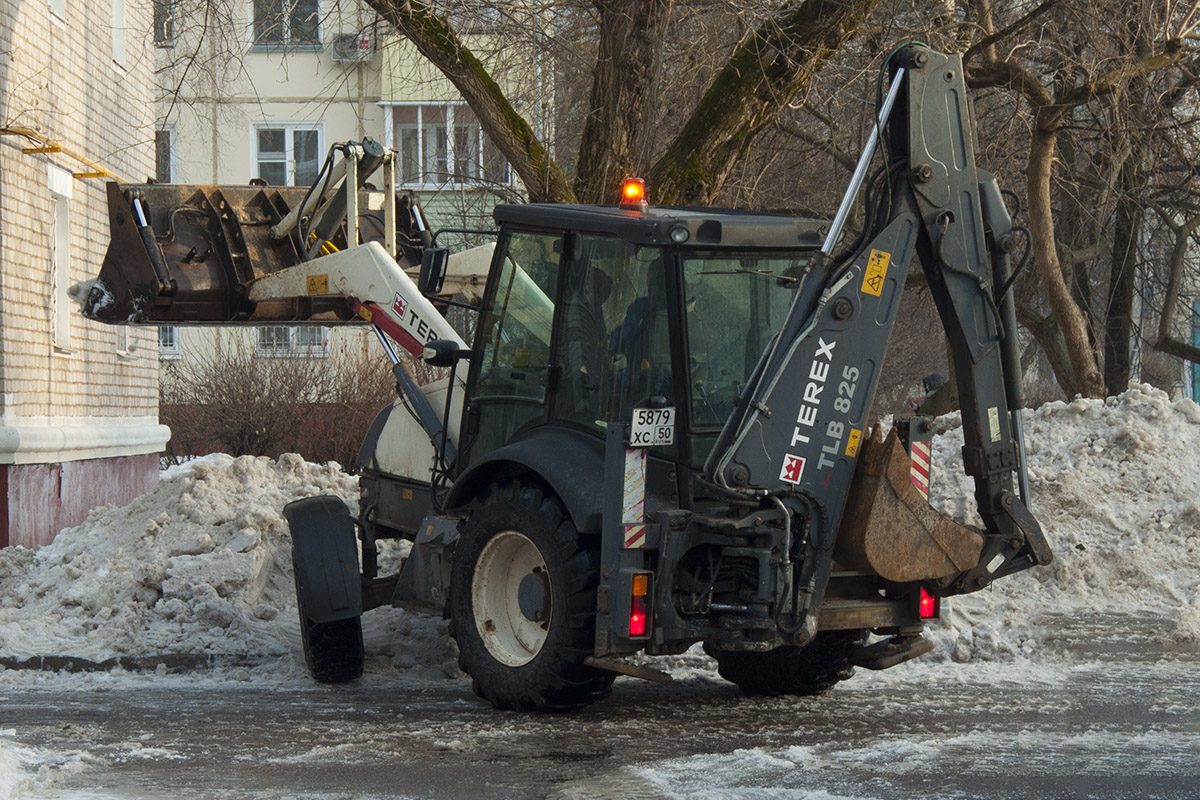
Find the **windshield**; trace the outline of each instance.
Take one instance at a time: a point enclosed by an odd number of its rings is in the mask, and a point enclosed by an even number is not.
[[[785,319],[804,271],[811,259],[811,252],[785,254],[715,254],[708,256],[685,255],[683,264],[689,358],[692,420],[696,427],[720,427],[729,417],[763,352]]]

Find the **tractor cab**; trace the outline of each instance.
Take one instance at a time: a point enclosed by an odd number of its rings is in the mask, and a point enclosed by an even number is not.
[[[545,426],[570,429],[601,441],[610,422],[629,422],[636,408],[674,409],[671,442],[653,448],[653,456],[700,468],[771,338],[779,330],[812,257],[821,244],[822,221],[724,210],[646,207],[627,203],[617,207],[539,204],[498,206],[493,214],[500,229],[475,338],[459,453],[465,467]]]

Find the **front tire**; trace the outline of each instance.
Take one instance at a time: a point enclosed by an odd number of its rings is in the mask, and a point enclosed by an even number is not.
[[[297,603],[301,633],[302,646],[306,664],[314,680],[323,683],[343,683],[356,679],[364,673],[365,651],[362,633],[361,615],[329,622],[315,622],[307,616],[302,588],[297,582]]]
[[[865,639],[866,632],[859,629],[821,632],[806,647],[785,646],[766,652],[724,651],[708,651],[717,660],[720,677],[735,684],[745,693],[753,695],[785,695],[808,696],[820,694],[855,674],[851,659],[853,649]]]
[[[515,482],[494,489],[470,516],[455,552],[450,603],[451,631],[459,648],[459,667],[471,676],[475,693],[499,709],[529,711],[558,711],[584,707],[608,692],[615,676],[582,663],[594,651],[594,631],[599,570],[597,552],[586,545],[555,499],[533,486]]]

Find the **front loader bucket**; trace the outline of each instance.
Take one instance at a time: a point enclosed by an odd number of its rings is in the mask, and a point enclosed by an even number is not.
[[[890,581],[901,582],[938,579],[971,569],[979,564],[983,543],[981,532],[957,523],[936,511],[914,484],[911,477],[911,461],[893,427],[885,442],[877,425],[861,451],[834,553],[835,560],[844,566],[873,572]]]
[[[294,235],[273,240],[269,231],[294,207],[303,202],[307,187],[206,186],[162,184],[131,185],[107,184],[111,238],[100,272],[81,299],[84,316],[107,323],[144,323],[197,324],[315,320],[327,323],[354,319],[342,298],[321,297],[280,300],[254,304],[248,300],[248,285],[266,275],[299,264],[304,259]],[[381,229],[381,225],[359,225],[364,233]],[[334,245],[344,247],[344,239],[335,238]],[[372,215],[364,210],[359,219]],[[368,208],[365,198],[359,208]]]

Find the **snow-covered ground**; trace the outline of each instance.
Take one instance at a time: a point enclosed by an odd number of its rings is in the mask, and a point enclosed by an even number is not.
[[[287,529],[280,510],[293,499],[319,494],[339,495],[355,508],[358,482],[334,465],[314,465],[290,455],[277,460],[215,456],[169,470],[155,489],[124,508],[102,507],[42,549],[0,548],[0,665],[0,692],[41,686],[108,687],[226,684],[267,688],[309,685],[300,648]],[[1079,614],[1146,618],[1156,646],[1194,648],[1200,634],[1200,407],[1190,401],[1172,402],[1160,391],[1139,386],[1115,399],[1051,403],[1027,414],[1027,448],[1035,511],[1056,554],[1052,565],[1005,579],[985,591],[948,601],[946,617],[928,632],[937,646],[929,656],[886,672],[861,674],[846,689],[997,680],[1052,685],[1087,667],[1064,658],[1063,620]],[[381,683],[459,679],[442,621],[382,608],[364,616],[368,679]],[[0,718],[0,798],[20,796],[22,786],[87,767],[88,753],[44,751],[19,743]],[[972,520],[972,485],[960,472],[961,426],[955,414],[938,420],[931,503],[958,519]],[[72,657],[93,667],[123,658],[129,665],[166,655],[176,659],[153,672],[112,669],[64,674],[16,668],[46,657]],[[781,767],[803,765],[818,756],[804,748],[727,754],[724,758]],[[680,679],[716,680],[709,659],[694,650],[664,663]],[[652,771],[686,784],[697,765],[685,759]],[[914,750],[907,760],[921,763],[922,754]]]

